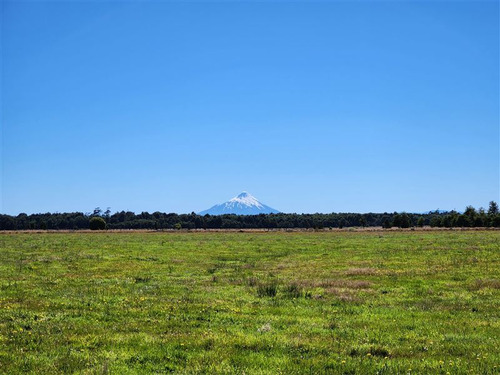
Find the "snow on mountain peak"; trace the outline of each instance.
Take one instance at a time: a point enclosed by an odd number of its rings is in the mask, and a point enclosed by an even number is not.
[[[250,194],[245,191],[233,198],[228,202],[226,204],[233,202],[233,203],[240,204],[242,205],[251,207],[252,206],[258,207],[262,207],[262,204],[254,197]]]
[[[278,213],[279,211],[265,205],[260,202],[253,196],[249,193],[245,191],[226,202],[215,206],[207,210],[200,212],[201,215],[209,214],[212,215],[228,214],[249,215],[273,213]]]

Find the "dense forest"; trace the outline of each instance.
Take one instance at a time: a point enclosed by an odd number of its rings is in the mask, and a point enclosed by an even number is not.
[[[154,230],[171,229],[207,229],[298,228],[314,229],[356,227],[380,227],[389,228],[393,227],[406,228],[418,226],[445,227],[500,227],[500,216],[498,203],[491,201],[487,211],[483,209],[478,209],[468,206],[462,214],[455,211],[445,212],[435,211],[424,214],[400,213],[372,213],[360,214],[356,213],[302,214],[285,214],[237,215],[201,216],[194,213],[188,214],[163,213],[159,212],[150,213],[144,212],[137,214],[123,211],[112,214],[109,209],[103,212],[100,208],[96,208],[92,213],[48,213],[27,215],[23,213],[16,216],[0,215],[0,230],[90,229],[150,229]]]

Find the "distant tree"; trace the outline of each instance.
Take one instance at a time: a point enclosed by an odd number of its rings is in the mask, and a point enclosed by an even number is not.
[[[489,215],[493,216],[498,214],[499,212],[498,204],[495,202],[494,201],[490,201],[489,205],[488,214]]]
[[[500,227],[500,214],[498,214],[494,216],[493,217],[491,220],[491,226],[496,227]]]
[[[386,218],[383,223],[383,228],[388,229],[392,227],[392,224],[390,220],[388,219],[390,218]]]
[[[456,220],[454,221],[453,226],[464,227],[470,227],[472,222],[471,221],[470,217],[466,214],[465,213],[461,215],[458,215]]]
[[[92,215],[93,216],[101,216],[102,212],[103,211],[99,208],[101,207],[96,207],[93,212]]]
[[[104,216],[105,216],[107,220],[109,220],[111,213],[111,207],[107,207],[106,211],[104,212]]]
[[[6,215],[0,215],[0,228],[3,230],[15,230],[16,228],[16,221],[13,217]]]
[[[464,212],[464,214],[469,216],[471,217],[476,215],[477,213],[476,209],[472,206],[471,205],[467,206]]]
[[[359,222],[362,227],[366,227],[367,223],[366,218],[363,216],[361,216]]]
[[[465,220],[466,224],[462,226],[474,226],[475,221],[476,223],[476,218],[478,214],[475,208],[474,207],[469,205],[468,207],[467,205],[465,212],[464,211],[464,216],[466,216]]]
[[[400,227],[403,228],[408,228],[413,225],[412,224],[410,216],[406,213],[402,213],[404,214],[401,214],[401,218]]]
[[[484,215],[479,214],[479,215],[476,216],[473,222],[473,226],[476,227],[481,227],[485,226],[485,224]]]
[[[433,216],[430,221],[430,226],[433,227],[442,227],[443,225],[442,218],[439,216]]]
[[[459,223],[459,218],[460,214],[453,210],[448,212],[448,214],[441,216],[441,226],[449,228],[459,226],[458,221]]]
[[[89,222],[89,228],[92,230],[104,230],[106,227],[106,223],[104,219],[100,217],[92,217]]]
[[[401,228],[402,226],[402,216],[400,214],[396,213],[394,213],[393,218],[393,226]]]
[[[424,218],[421,216],[420,216],[417,222],[417,226],[419,227],[423,227],[425,222]]]
[[[345,226],[345,221],[344,219],[340,219],[338,222],[338,228],[341,229]]]
[[[174,229],[178,230],[182,229],[182,225],[181,223],[177,223],[174,225]]]
[[[484,208],[480,207],[478,211],[478,216],[476,217],[475,224],[476,227],[484,227],[489,225],[489,220]]]

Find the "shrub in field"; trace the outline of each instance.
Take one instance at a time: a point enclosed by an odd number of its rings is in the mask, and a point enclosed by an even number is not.
[[[89,228],[92,230],[104,230],[106,227],[106,223],[104,219],[100,217],[92,217],[89,222]]]

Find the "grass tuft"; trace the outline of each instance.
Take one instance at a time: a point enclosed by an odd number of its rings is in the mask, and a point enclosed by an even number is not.
[[[277,282],[273,281],[269,281],[271,282],[267,282],[258,284],[257,289],[257,295],[260,297],[275,297],[277,294],[278,290],[278,286]]]
[[[285,286],[283,291],[285,296],[289,298],[298,298],[302,297],[303,293],[303,289],[298,283],[294,282],[286,286]]]

